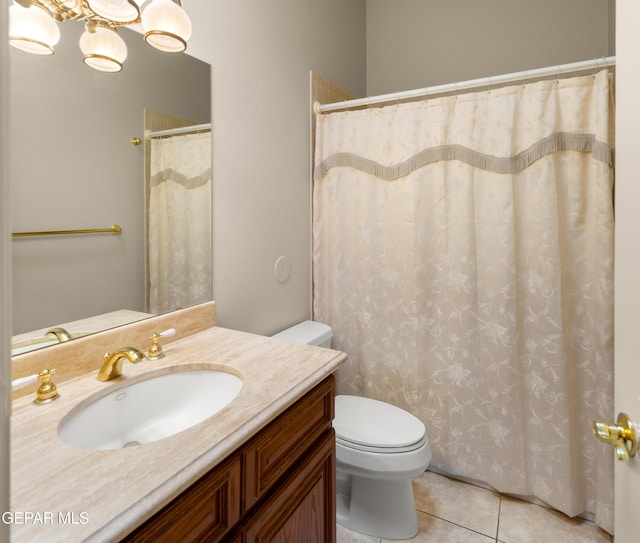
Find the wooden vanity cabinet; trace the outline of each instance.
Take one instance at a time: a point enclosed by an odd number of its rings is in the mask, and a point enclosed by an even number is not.
[[[273,543],[284,541],[335,543],[335,435],[333,427],[335,385],[334,376],[329,376],[227,458],[124,539],[128,543],[152,542],[157,543],[217,542],[232,543]]]

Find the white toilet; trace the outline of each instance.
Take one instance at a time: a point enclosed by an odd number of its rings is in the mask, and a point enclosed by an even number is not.
[[[337,483],[337,522],[348,528],[365,534],[388,539],[408,539],[419,533],[411,479],[425,472],[431,458],[431,451],[426,435],[424,424],[411,414],[390,404],[367,398],[343,395],[338,395],[335,400],[334,428],[336,433]],[[327,324],[311,321],[305,321],[273,336],[282,340],[325,347],[331,347],[332,330]]]

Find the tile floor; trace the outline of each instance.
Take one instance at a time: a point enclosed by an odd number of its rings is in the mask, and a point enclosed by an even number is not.
[[[414,493],[420,528],[419,534],[409,541],[420,543],[608,543],[614,541],[612,537],[589,521],[569,518],[557,511],[511,498],[483,488],[458,481],[427,471],[423,476],[414,480]],[[382,543],[387,541],[353,532],[337,525],[337,543]]]

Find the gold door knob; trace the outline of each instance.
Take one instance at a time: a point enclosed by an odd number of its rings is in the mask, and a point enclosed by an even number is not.
[[[626,413],[620,413],[617,418],[617,424],[610,424],[599,421],[593,421],[593,428],[595,436],[601,441],[613,445],[615,448],[618,460],[625,461],[635,456],[637,447],[636,426]]]

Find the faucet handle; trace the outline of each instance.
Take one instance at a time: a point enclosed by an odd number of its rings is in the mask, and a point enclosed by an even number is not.
[[[17,390],[29,385],[37,381],[39,374],[33,374],[28,376],[19,378],[12,380],[12,390]]]
[[[54,369],[46,369],[38,374],[38,378],[40,379],[41,383],[37,391],[36,397],[33,401],[34,404],[41,405],[49,403],[60,397],[60,395],[57,391],[56,385],[51,380],[51,376],[57,371]]]
[[[175,335],[176,331],[173,327],[160,333],[155,333],[149,338],[152,342],[147,354],[148,358],[152,360],[156,360],[164,356],[162,346],[159,342],[160,338],[169,337]]]

